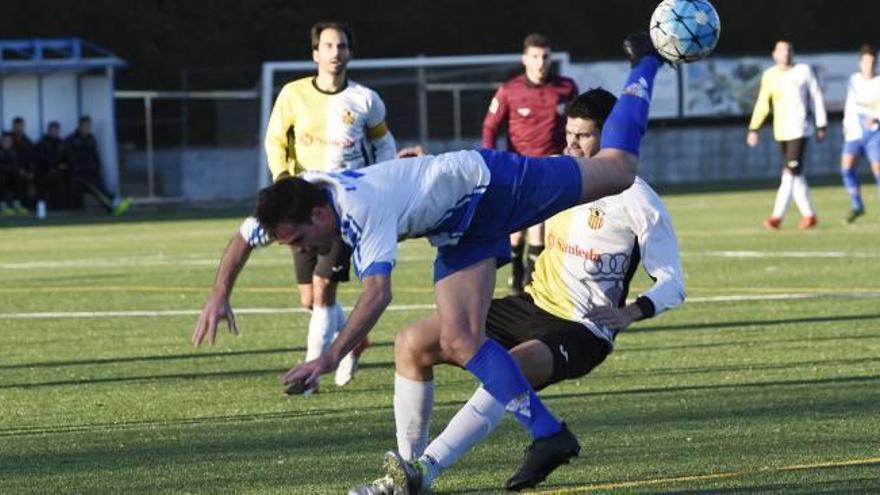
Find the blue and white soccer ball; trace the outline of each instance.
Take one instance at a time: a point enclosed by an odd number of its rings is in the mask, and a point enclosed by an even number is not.
[[[658,53],[666,60],[673,63],[684,63],[696,61],[708,55],[715,47],[720,36],[720,19],[714,7],[706,0],[663,0],[656,8],[651,18],[649,31],[651,39]]]

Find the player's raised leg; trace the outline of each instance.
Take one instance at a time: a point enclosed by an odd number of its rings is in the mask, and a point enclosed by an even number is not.
[[[632,68],[621,95],[604,125],[602,132],[601,149],[597,155],[589,158],[577,158],[582,178],[582,193],[580,202],[585,203],[606,196],[619,193],[631,185],[634,179],[641,140],[647,129],[648,115],[655,77],[663,62],[657,54],[647,33],[639,33],[629,36],[624,42],[624,51],[631,62]]]

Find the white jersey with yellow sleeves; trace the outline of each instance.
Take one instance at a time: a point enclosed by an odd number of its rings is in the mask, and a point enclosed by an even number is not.
[[[625,306],[630,282],[640,262],[655,284],[639,297],[637,303],[648,318],[680,304],[686,298],[677,239],[665,206],[650,186],[638,177],[634,184],[622,193],[578,206],[557,214],[545,223],[545,247],[536,264],[532,285],[527,289],[538,307],[560,318],[582,323],[597,336],[612,344],[616,333],[607,327],[595,325],[588,316],[596,306]]]
[[[797,64],[785,69],[776,66],[766,69],[762,75],[759,92],[748,129],[755,131],[760,129],[771,110],[772,104],[774,138],[778,141],[787,141],[811,136],[815,127],[824,129],[827,125],[827,116],[823,98],[817,81],[810,66],[806,64]],[[811,113],[815,122],[809,118]]]
[[[330,171],[342,169],[358,169],[370,163],[393,159],[396,151],[394,139],[385,122],[386,112],[384,104],[376,92],[349,79],[345,87],[336,93],[328,93],[318,89],[313,76],[287,83],[282,89],[274,105],[266,131],[265,146],[269,166],[274,180],[284,172],[294,175],[304,171]]]

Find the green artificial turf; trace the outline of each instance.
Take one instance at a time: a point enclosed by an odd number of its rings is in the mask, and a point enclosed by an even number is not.
[[[254,253],[232,299],[243,335],[233,338],[222,328],[216,347],[196,349],[188,342],[199,308],[206,298],[222,250],[241,219],[236,216],[134,214],[116,221],[72,217],[70,226],[61,218],[46,224],[0,219],[0,493],[339,493],[378,476],[383,452],[395,446],[392,413],[394,331],[429,313],[433,251],[424,240],[405,242],[393,277],[394,301],[373,332],[359,375],[349,386],[338,390],[326,376],[321,393],[308,398],[282,396],[278,375],[303,358],[308,315],[301,312],[250,312],[246,309],[297,309],[289,252],[278,246]],[[870,493],[880,489],[880,206],[869,197],[868,214],[853,226],[840,223],[848,202],[839,186],[813,190],[821,220],[816,230],[797,231],[794,207],[779,232],[764,231],[759,224],[773,201],[773,190],[679,194],[665,197],[680,239],[689,299],[681,308],[633,326],[618,337],[614,354],[588,377],[547,388],[542,395],[580,438],[584,449],[571,466],[562,467],[539,488],[549,493]],[[439,493],[495,493],[517,466],[528,436],[508,418],[495,433],[437,481]],[[474,389],[474,379],[461,369],[439,366],[432,434],[437,434]],[[349,307],[357,296],[358,282],[342,285],[339,298]],[[646,289],[651,280],[639,273],[632,294]],[[507,270],[499,272],[498,294],[503,294]]]

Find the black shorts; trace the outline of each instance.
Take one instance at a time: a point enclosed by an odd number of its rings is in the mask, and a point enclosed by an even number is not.
[[[553,374],[548,383],[544,384],[541,388],[568,379],[582,377],[604,361],[611,350],[610,344],[605,340],[598,337],[582,324],[554,316],[535,305],[530,295],[526,294],[493,299],[488,312],[486,332],[488,337],[496,341],[508,350],[524,342],[537,339],[549,347],[553,356]]]
[[[783,170],[787,170],[794,175],[801,175],[803,172],[803,159],[807,142],[806,137],[787,141],[779,141],[780,148],[783,158]]]
[[[329,279],[334,282],[349,282],[349,276],[352,252],[350,247],[338,238],[332,244],[330,252],[324,256],[314,251],[308,251],[304,253],[294,252],[294,265],[297,283],[301,285],[312,283],[313,276]]]

